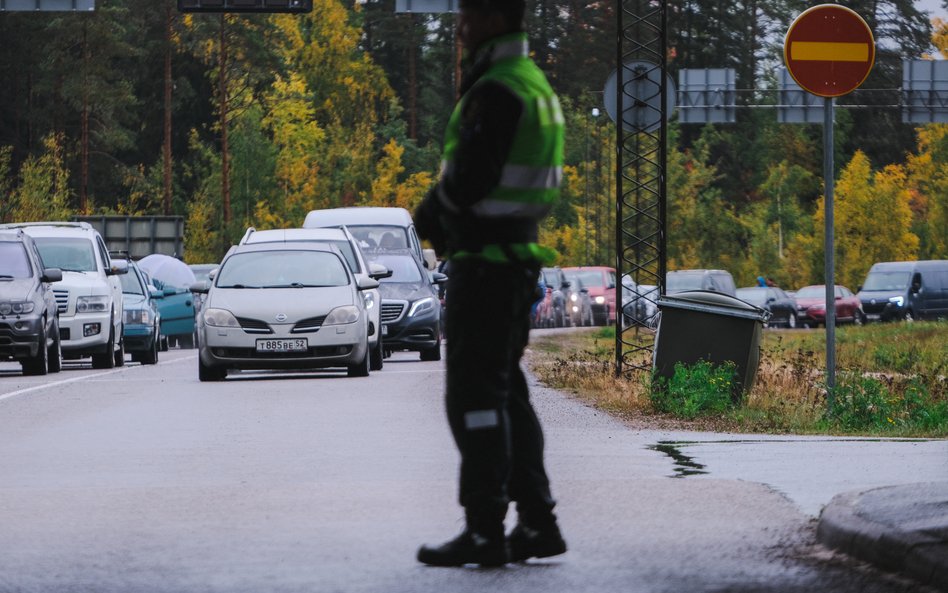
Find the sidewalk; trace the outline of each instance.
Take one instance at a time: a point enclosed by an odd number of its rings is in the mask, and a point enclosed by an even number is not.
[[[821,543],[888,570],[903,573],[924,584],[948,592],[948,482],[925,483],[887,487],[838,495],[822,510],[816,535]]]

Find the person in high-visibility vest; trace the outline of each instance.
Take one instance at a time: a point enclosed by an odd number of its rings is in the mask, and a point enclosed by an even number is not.
[[[460,503],[465,510],[466,527],[459,536],[438,546],[421,546],[417,558],[422,563],[441,566],[479,565],[490,566],[561,554],[567,551],[553,512],[554,503],[543,461],[543,436],[519,362],[528,341],[530,309],[536,298],[537,280],[541,265],[552,262],[556,252],[537,244],[538,222],[547,215],[558,196],[562,176],[564,121],[558,100],[542,72],[529,57],[527,37],[523,30],[524,0],[461,0],[457,28],[467,56],[460,98],[447,126],[441,177],[414,213],[416,228],[449,263],[446,314],[447,369],[446,404],[450,427],[461,456]],[[504,521],[510,501],[516,504],[518,522],[509,535],[505,534]]]

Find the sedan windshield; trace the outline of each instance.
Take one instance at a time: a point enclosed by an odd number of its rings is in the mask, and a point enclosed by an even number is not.
[[[679,292],[693,290],[698,290],[702,289],[702,274],[691,274],[669,273],[667,276],[667,283],[666,292]]]
[[[131,267],[127,274],[119,275],[122,286],[123,293],[125,294],[144,295],[145,293],[138,275]]]
[[[32,274],[30,264],[25,250],[22,244],[18,242],[0,242],[0,279],[21,279],[30,278]]]
[[[907,271],[895,271],[891,272],[874,272],[869,274],[863,286],[862,290],[867,291],[894,291],[907,289],[911,274]]]
[[[825,299],[825,286],[809,286],[801,289],[795,294],[798,299],[809,298],[814,298]]]
[[[92,240],[83,238],[53,237],[36,237],[35,241],[46,266],[53,268],[59,268],[64,271],[83,272],[96,271],[97,269]]]
[[[383,265],[392,272],[392,276],[388,278],[382,278],[379,282],[386,283],[416,283],[422,280],[421,273],[418,266],[412,256],[406,255],[393,255],[379,254],[373,261]]]
[[[591,271],[581,271],[575,272],[575,276],[578,277],[582,285],[586,287],[605,287],[604,278],[604,274],[599,271],[589,270]]]
[[[320,251],[288,250],[269,250],[234,254],[223,263],[217,278],[216,287],[221,288],[293,288],[344,286],[349,283],[349,278],[342,260],[336,254]]]
[[[766,303],[768,292],[766,288],[760,287],[762,288],[742,288],[737,290],[737,297],[744,301],[755,305],[762,306]]]

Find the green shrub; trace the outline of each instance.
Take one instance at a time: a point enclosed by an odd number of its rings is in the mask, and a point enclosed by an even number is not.
[[[892,379],[882,379],[853,374],[841,374],[834,390],[834,403],[828,418],[830,424],[845,431],[853,431],[869,429],[880,430],[911,429],[924,432],[938,432],[948,429],[948,398],[933,391],[925,381],[917,377],[899,383]]]
[[[722,414],[732,409],[735,404],[733,395],[738,388],[736,384],[737,376],[735,364],[729,362],[723,365],[715,365],[704,360],[690,366],[677,362],[671,379],[658,376],[654,377],[650,398],[654,407],[660,411],[691,419],[701,415]]]

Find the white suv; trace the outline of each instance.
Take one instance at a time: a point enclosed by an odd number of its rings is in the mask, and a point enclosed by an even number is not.
[[[111,368],[124,365],[123,318],[123,300],[122,287],[117,275],[128,273],[128,263],[123,260],[112,261],[102,237],[92,226],[84,222],[41,222],[4,225],[0,228],[21,228],[34,239],[46,267],[56,267],[62,270],[63,279],[52,284],[59,311],[59,326],[63,359],[77,359],[91,355],[93,368]]]

